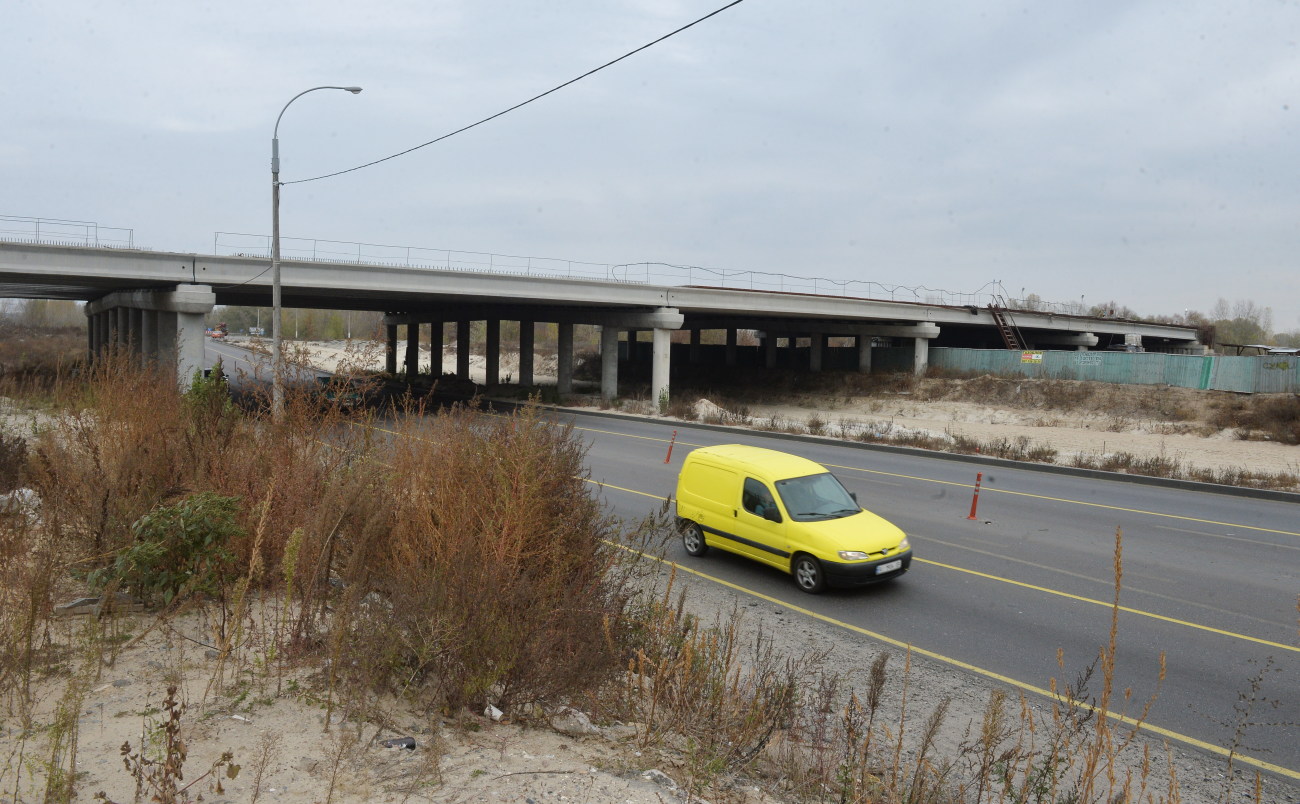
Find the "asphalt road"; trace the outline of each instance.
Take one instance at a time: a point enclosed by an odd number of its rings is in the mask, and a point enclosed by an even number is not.
[[[876,587],[812,596],[799,592],[788,575],[717,550],[693,559],[674,541],[667,558],[742,588],[736,595],[758,594],[845,624],[844,640],[889,640],[1032,694],[1046,694],[1052,682],[1073,683],[1109,641],[1116,584],[1116,533],[1121,532],[1121,573],[1113,712],[1136,717],[1155,694],[1145,726],[1173,741],[1220,756],[1232,749],[1242,764],[1300,782],[1300,504],[1050,472],[1030,464],[991,466],[920,452],[902,454],[822,440],[793,440],[746,430],[717,431],[676,422],[564,413],[587,443],[590,476],[615,514],[639,519],[673,493],[683,455],[693,447],[740,442],[797,453],[828,466],[865,506],[901,526],[911,537],[915,557],[909,574]],[[246,351],[230,344],[208,342],[209,354],[221,354],[230,373],[252,372]],[[983,473],[976,519],[970,519],[973,489],[977,473]],[[1090,682],[1086,698],[1097,699],[1102,692],[1100,672]]]
[[[237,389],[248,389],[259,383],[270,381],[270,355],[259,353],[226,341],[207,338],[205,342],[206,363],[213,364],[218,358],[222,361],[223,369],[231,386]],[[312,383],[316,377],[324,377],[331,376],[329,372],[312,369],[291,366],[290,382],[298,381]]]
[[[1044,472],[1029,465],[998,468],[924,454],[900,454],[827,442],[810,444],[737,429],[721,432],[674,423],[575,414],[569,417],[589,444],[590,478],[605,485],[601,493],[617,513],[631,517],[645,514],[673,491],[683,455],[692,447],[738,442],[795,452],[829,466],[866,507],[898,524],[911,536],[916,558],[908,575],[880,586],[811,596],[798,592],[789,576],[717,550],[693,559],[675,542],[667,557],[738,586],[905,644],[986,676],[1032,690],[1047,690],[1052,678],[1072,683],[1109,641],[1116,572],[1116,531],[1122,531],[1122,575],[1112,710],[1138,716],[1151,695],[1159,693],[1145,722],[1173,740],[1214,753],[1233,747],[1249,764],[1294,781],[1300,778],[1300,610],[1300,504]],[[969,519],[977,471],[984,473],[976,520]],[[1101,695],[1100,672],[1087,689],[1093,699]],[[678,431],[670,463],[664,463],[673,429]],[[845,640],[870,638],[845,628]],[[1166,678],[1160,684],[1161,653],[1165,656]],[[1121,697],[1125,688],[1133,691],[1127,707]]]

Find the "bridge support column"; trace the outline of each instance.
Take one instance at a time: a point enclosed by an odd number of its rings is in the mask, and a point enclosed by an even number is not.
[[[470,379],[471,323],[470,319],[456,321],[457,329],[456,377],[465,380]]]
[[[532,386],[534,382],[535,321],[527,320],[519,320],[519,329],[518,382],[520,386]]]
[[[485,385],[498,385],[500,381],[500,334],[501,328],[499,319],[487,319],[485,323]]]
[[[389,324],[385,326],[386,341],[385,358],[385,371],[390,375],[395,375],[397,370],[397,358],[398,326],[394,324]]]
[[[432,378],[436,379],[442,375],[443,371],[444,344],[445,334],[445,325],[443,321],[435,320],[430,323],[430,374]]]
[[[407,383],[414,382],[418,375],[419,367],[419,323],[414,322],[406,324],[406,339],[404,365]]]
[[[872,358],[871,349],[872,337],[868,335],[859,334],[855,336],[855,345],[857,353],[857,368],[860,373],[870,373],[871,369]]]
[[[106,354],[115,350],[116,346],[117,332],[117,317],[116,310],[112,309],[108,309],[98,314],[104,319],[102,325],[104,335],[102,343],[102,348]]]
[[[170,311],[160,311],[158,315],[159,319],[159,335],[157,343],[158,353],[165,360],[169,361],[177,355],[180,341],[179,334],[177,313]],[[191,378],[185,375],[178,370],[178,379],[183,390],[189,387],[188,383]]]
[[[572,394],[573,364],[573,323],[559,322],[557,326],[557,392],[562,395]]]
[[[97,345],[101,351],[110,348],[130,348],[144,357],[174,366],[178,385],[182,389],[188,389],[194,375],[206,367],[204,317],[215,306],[215,296],[208,285],[176,285],[174,291],[148,290],[115,292],[85,305],[84,312],[97,332]]]
[[[698,328],[690,329],[690,342],[688,356],[688,364],[695,365],[700,362],[702,335],[702,331]]]
[[[810,337],[809,360],[809,370],[812,372],[821,372],[823,364],[823,354],[827,341],[827,336],[819,333],[813,333]]]
[[[607,403],[611,402],[617,397],[618,375],[618,358],[619,330],[615,327],[606,325],[601,327],[601,396],[603,401]]]
[[[175,313],[176,320],[177,360],[178,381],[187,389],[195,376],[208,366],[205,360],[205,313],[179,312]]]
[[[769,332],[765,334],[762,343],[764,355],[764,364],[767,369],[775,369],[777,362],[777,339],[775,335]]]
[[[99,358],[102,340],[101,337],[100,316],[97,315],[87,316],[88,342],[88,358],[92,363]]]
[[[638,334],[638,330],[633,328],[625,329],[626,353],[626,360],[630,363],[636,362],[638,358],[637,352]]]
[[[660,415],[666,414],[669,400],[671,329],[655,328],[652,332],[652,403]]]
[[[913,338],[914,346],[913,373],[918,376],[924,375],[928,367],[928,357],[929,339],[922,337]]]
[[[129,309],[125,306],[116,308],[116,344],[121,351],[126,352],[131,348],[130,321]]]
[[[140,324],[140,345],[142,365],[147,366],[156,361],[157,353],[158,325],[158,310],[142,310]]]
[[[738,332],[736,328],[726,328],[726,335],[725,360],[725,365],[729,367],[735,367],[737,364],[737,338]]]
[[[128,322],[130,335],[129,340],[132,362],[138,365],[144,365],[141,358],[142,348],[142,311],[137,308],[128,308]]]

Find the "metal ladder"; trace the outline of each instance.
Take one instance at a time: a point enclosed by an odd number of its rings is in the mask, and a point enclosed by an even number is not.
[[[1004,343],[1008,350],[1023,350],[1025,346],[1025,341],[1010,315],[1003,297],[996,294],[988,307]]]

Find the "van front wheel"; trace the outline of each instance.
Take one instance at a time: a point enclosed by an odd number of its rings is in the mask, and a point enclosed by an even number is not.
[[[690,556],[697,557],[703,556],[708,552],[708,547],[702,530],[697,523],[692,522],[687,524],[683,532],[683,545],[685,550]]]
[[[805,554],[800,554],[795,558],[791,570],[797,585],[802,591],[812,594],[821,593],[826,587],[825,578],[820,564],[816,558]]]

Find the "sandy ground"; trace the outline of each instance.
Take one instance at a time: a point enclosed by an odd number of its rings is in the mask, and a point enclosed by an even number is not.
[[[97,791],[122,804],[134,800],[136,779],[122,766],[121,747],[125,741],[138,751],[143,735],[157,732],[169,684],[178,683],[177,699],[183,706],[181,737],[190,747],[184,766],[186,782],[197,782],[188,795],[210,803],[262,801],[309,804],[313,802],[618,802],[654,804],[677,799],[678,787],[657,765],[673,773],[672,758],[638,747],[635,728],[617,723],[598,727],[573,714],[555,717],[556,730],[515,726],[508,715],[469,715],[455,722],[387,701],[363,723],[334,712],[328,730],[320,685],[308,673],[289,671],[277,696],[275,672],[250,667],[237,674],[227,667],[219,685],[216,651],[202,644],[208,637],[197,616],[180,619],[161,628],[147,615],[129,615],[119,626],[124,634],[141,634],[93,679],[80,707],[77,759],[79,801],[89,801]],[[28,763],[17,782],[14,773],[24,765],[16,752],[45,756],[48,741],[40,733],[24,744],[16,723],[5,717],[0,735],[0,802],[11,802],[15,788],[23,801],[40,801],[41,778]],[[48,722],[66,687],[67,677],[38,680],[36,695],[41,701],[36,722]],[[231,751],[241,771],[231,780],[223,770],[211,779],[199,779],[224,751]],[[71,617],[55,627],[72,640],[86,617]],[[415,747],[385,747],[384,741],[410,737]],[[747,801],[771,801],[751,790]]]
[[[279,696],[275,671],[255,664],[219,674],[216,652],[206,645],[208,629],[193,615],[162,626],[140,613],[120,621],[120,632],[130,637],[116,661],[101,668],[81,701],[77,742],[78,802],[100,791],[119,804],[134,800],[135,780],[122,766],[121,747],[125,741],[138,751],[143,735],[157,732],[168,684],[179,684],[177,699],[183,706],[181,736],[190,749],[184,765],[190,795],[212,804],[259,801],[299,804],[428,801],[460,804],[469,802],[662,804],[674,801],[701,801],[686,794],[687,762],[682,753],[640,744],[635,724],[593,724],[583,717],[555,716],[552,728],[519,727],[510,718],[467,713],[456,721],[415,710],[391,700],[372,703],[364,723],[334,713],[327,730],[320,680],[302,669],[285,673]],[[688,607],[706,623],[737,619],[751,641],[760,631],[782,654],[794,656],[809,650],[826,651],[826,667],[860,685],[879,651],[890,654],[884,712],[891,731],[905,723],[905,758],[913,755],[921,726],[944,698],[950,706],[932,756],[953,757],[978,724],[993,684],[948,666],[863,639],[845,639],[842,631],[772,601],[739,597],[730,590],[679,574],[674,584],[687,587]],[[1148,792],[1158,801],[1175,800],[1191,804],[1252,800],[1253,776],[1239,772],[1229,783],[1223,761],[1141,736],[1121,755],[1120,772],[1140,768],[1145,747],[1152,749]],[[11,717],[0,721],[0,802],[40,800],[39,760],[48,755],[47,736],[38,732],[25,742]],[[780,781],[762,776],[758,765],[754,776],[734,777],[711,800],[755,804],[795,800],[765,793]],[[67,676],[37,680],[38,722],[48,722],[66,688]],[[200,778],[223,751],[231,751],[241,770],[236,778]],[[1265,779],[1263,802],[1300,802],[1300,788]],[[52,637],[73,640],[85,617],[60,619]],[[1178,798],[1167,798],[1170,765],[1178,780]],[[410,737],[412,749],[386,747],[383,741]],[[1036,699],[1027,702],[1039,718],[1047,715],[1047,703]],[[906,690],[907,717],[899,716]]]
[[[1186,467],[1226,469],[1247,468],[1257,472],[1300,474],[1300,447],[1271,442],[1241,440],[1231,430],[1221,430],[1205,437],[1180,431],[1188,428],[1185,423],[1100,416],[1089,412],[1061,412],[1018,411],[971,403],[941,401],[927,402],[900,401],[881,408],[878,400],[822,409],[788,405],[755,405],[750,408],[753,418],[769,418],[774,415],[793,421],[805,422],[814,414],[828,423],[827,432],[836,433],[844,421],[857,430],[867,428],[886,433],[899,427],[938,437],[960,435],[987,442],[1025,438],[1033,445],[1053,446],[1058,452],[1057,462],[1067,464],[1075,455],[1096,456],[1122,452],[1141,457],[1158,457],[1176,460]]]

